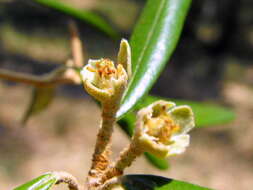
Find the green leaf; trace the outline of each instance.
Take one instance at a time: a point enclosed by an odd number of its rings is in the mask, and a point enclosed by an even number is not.
[[[39,113],[47,108],[52,101],[54,97],[55,88],[53,87],[43,87],[39,88],[33,88],[32,94],[32,98],[29,106],[22,119],[22,123],[25,124],[31,116],[36,114]]]
[[[211,189],[204,187],[203,187],[185,182],[167,178],[158,176],[150,175],[127,175],[122,177],[122,184],[126,189],[127,190],[173,190],[211,190]]]
[[[38,177],[22,185],[15,188],[14,190],[49,190],[57,181],[57,176],[51,173],[49,173]]]
[[[169,168],[169,164],[168,160],[159,158],[149,153],[145,152],[144,154],[145,156],[148,160],[150,162],[156,167],[161,170],[167,170]]]
[[[191,2],[190,0],[148,0],[143,12],[138,22],[132,35],[130,43],[132,51],[133,75],[127,89],[120,108],[117,114],[117,118],[121,117],[134,107],[139,100],[150,90],[152,86],[159,76],[172,54],[176,46],[183,27],[183,24],[189,7]]]
[[[53,9],[63,13],[69,15],[82,21],[84,21],[92,25],[108,35],[113,38],[117,38],[119,35],[103,18],[92,12],[85,10],[83,10],[77,9],[65,3],[63,3],[57,0],[32,0],[35,2],[42,5]]]
[[[222,124],[232,121],[235,117],[235,116],[234,112],[233,112],[227,108],[214,104],[189,101],[171,99],[167,99],[159,97],[151,96],[146,96],[138,105],[137,103],[136,110],[138,110],[149,105],[155,101],[162,99],[164,100],[171,101],[175,102],[178,105],[190,105],[193,110],[195,117],[195,122],[197,127],[199,128],[207,126]],[[130,136],[132,136],[134,130],[134,126],[136,121],[135,111],[127,114],[120,120],[118,122],[121,128]],[[155,166],[160,169],[167,169],[169,166],[168,162],[166,159],[162,159],[158,158],[153,155],[149,154],[149,155],[145,154],[145,155],[151,163]]]

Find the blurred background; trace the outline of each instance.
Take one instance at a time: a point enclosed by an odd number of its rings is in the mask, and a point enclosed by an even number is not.
[[[208,128],[199,129],[192,132],[192,140],[190,148],[183,155],[171,158],[169,170],[163,171],[156,169],[143,158],[137,160],[131,168],[127,169],[127,173],[140,173],[161,175],[182,180],[216,189],[252,190],[253,182],[253,148],[252,144],[253,126],[253,0],[194,0],[185,24],[184,30],[174,55],[150,93],[165,97],[201,101],[214,102],[231,108],[236,114],[236,119],[229,124]],[[15,83],[0,79],[0,189],[10,189],[48,171],[63,170],[70,172],[77,177],[80,181],[84,181],[90,165],[90,160],[99,123],[100,109],[84,91],[81,86],[66,85],[58,87],[55,100],[46,111],[33,117],[27,122],[26,127],[22,128],[20,121],[29,103],[31,96],[31,86]],[[71,53],[67,22],[70,16],[38,4],[31,0],[0,0],[0,68],[39,75],[46,73],[64,63]],[[142,0],[58,0],[80,9],[92,11],[103,17],[123,37],[129,39],[134,26],[146,1]],[[85,59],[107,57],[115,60],[120,39],[113,39],[88,23],[76,20],[84,47]],[[114,152],[118,153],[128,142],[128,137],[117,127],[113,141]],[[62,185],[54,189],[66,189]]]

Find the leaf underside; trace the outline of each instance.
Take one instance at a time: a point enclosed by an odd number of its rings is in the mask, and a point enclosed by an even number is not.
[[[47,108],[50,104],[52,101],[54,97],[55,89],[54,87],[47,87],[39,88],[35,87],[32,91],[32,96],[31,101],[22,119],[22,124],[25,125],[26,123],[32,115],[35,115],[41,112]]]

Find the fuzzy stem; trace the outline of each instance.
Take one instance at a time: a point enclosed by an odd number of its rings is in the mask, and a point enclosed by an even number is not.
[[[119,188],[122,187],[122,181],[121,177],[115,177],[105,182],[104,184],[97,188],[97,190],[112,190],[114,188],[118,187],[117,189],[121,189],[123,190],[123,188]]]
[[[95,149],[93,156],[91,170],[90,168],[88,179],[88,186],[90,187],[97,183],[98,179],[107,168],[109,164],[110,146],[111,138],[113,131],[113,127],[115,123],[116,119],[116,112],[118,107],[118,103],[114,104],[112,103],[111,105],[105,104],[102,105],[102,121],[101,126],[98,133],[96,142]]]
[[[54,172],[54,173],[58,178],[58,179],[56,183],[57,184],[64,183],[68,184],[69,190],[80,190],[82,189],[80,185],[78,183],[77,179],[72,175],[66,172]]]
[[[98,183],[102,184],[113,177],[122,175],[125,168],[130,166],[135,159],[143,153],[143,151],[138,144],[138,142],[133,139],[129,146],[126,149],[121,152],[120,156],[116,162],[106,171],[100,179],[100,182]]]

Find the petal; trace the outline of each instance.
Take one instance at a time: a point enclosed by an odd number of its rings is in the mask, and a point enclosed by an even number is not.
[[[94,68],[96,68],[96,63],[101,62],[101,59],[89,59],[88,61],[88,65],[89,65]]]
[[[96,77],[95,75],[97,74],[95,72],[91,72],[88,68],[89,68],[89,65],[86,65],[81,71],[82,80],[84,80],[82,81],[88,80],[92,82],[94,82]]]
[[[151,118],[152,116],[153,115],[157,113],[158,115],[162,108],[163,107],[165,106],[165,110],[162,111],[166,111],[169,110],[176,106],[177,105],[173,102],[170,102],[162,100],[160,100],[151,104],[147,107],[143,108],[142,109],[138,111],[137,116],[137,123],[135,129],[136,133],[140,135],[140,134],[145,133],[145,129],[144,122],[147,118]]]
[[[162,100],[159,100],[155,102],[148,107],[151,107],[152,111],[152,115],[157,114],[159,114],[164,111],[168,111],[177,105],[173,102],[166,101]]]
[[[90,80],[85,80],[83,83],[84,87],[88,93],[98,100],[101,101],[107,101],[111,98],[112,94],[107,90],[103,90],[98,88],[89,81]]]
[[[132,73],[131,62],[131,51],[128,41],[124,39],[122,39],[120,45],[120,50],[119,48],[117,63],[123,65],[124,68],[127,72],[129,78],[130,78]]]
[[[179,154],[183,153],[185,150],[188,145],[189,147],[190,140],[190,136],[188,135],[176,135],[178,136],[173,136],[171,139],[173,142],[174,143],[168,146],[169,152],[167,155],[168,156]]]
[[[194,115],[192,109],[188,106],[184,105],[186,106],[177,106],[169,110],[168,112],[171,116],[172,118],[175,122],[177,124],[181,127],[181,129],[177,134],[181,133],[184,134],[185,134],[191,130],[195,125],[194,119]]]
[[[81,69],[81,74],[83,81],[86,80],[88,80],[92,82],[92,83],[96,83],[97,78],[96,73],[97,72],[95,72],[97,68],[96,67],[96,63],[100,61],[101,60],[95,60],[89,59],[88,62],[88,64],[84,66],[82,70]],[[90,71],[93,70],[94,70],[94,72]]]
[[[138,142],[142,148],[145,152],[148,152],[155,155],[156,156],[160,158],[164,158],[168,155],[170,150],[167,148],[169,147],[162,144],[155,142],[155,139],[152,137],[146,134],[143,134],[143,135],[139,137]]]

